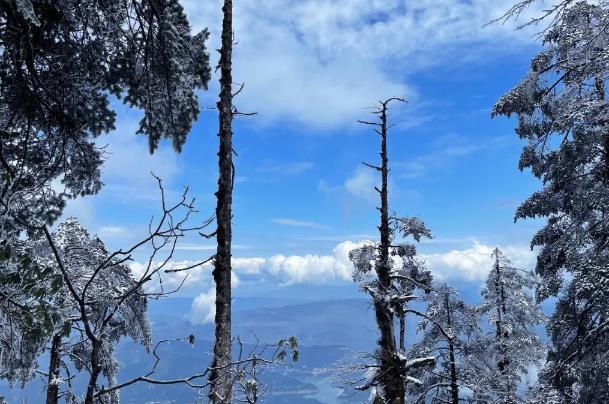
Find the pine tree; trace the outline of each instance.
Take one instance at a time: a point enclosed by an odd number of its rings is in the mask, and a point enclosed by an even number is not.
[[[64,321],[57,323],[55,335],[52,342],[51,358],[47,401],[54,395],[57,382],[51,378],[59,373],[58,367],[63,351],[61,339],[64,335],[70,340],[65,355],[71,358],[77,370],[87,369],[90,375],[85,402],[93,403],[99,377],[102,373],[109,382],[115,381],[118,370],[118,363],[114,356],[114,348],[121,337],[126,336],[150,349],[151,343],[151,334],[147,314],[147,298],[143,291],[131,274],[131,270],[125,264],[113,263],[111,256],[100,239],[90,237],[85,229],[74,219],[69,219],[57,227],[51,235],[54,241],[54,248],[50,248],[46,239],[40,239],[36,259],[46,265],[53,265],[57,253],[61,258],[63,269],[55,271],[63,280],[63,287],[56,296],[55,304],[64,314]],[[73,327],[84,331],[73,333],[69,332]],[[118,391],[113,393],[117,398]]]
[[[114,129],[115,113],[109,104],[112,97],[144,111],[138,132],[148,136],[151,151],[157,148],[161,138],[169,138],[179,151],[199,111],[198,100],[195,91],[206,86],[211,75],[205,46],[207,30],[193,36],[182,8],[177,0],[132,0],[119,2],[68,0],[52,2],[41,0],[7,0],[0,4],[0,167],[0,327],[0,337],[3,341],[0,363],[0,377],[23,380],[31,377],[30,365],[47,341],[53,337],[53,319],[58,314],[47,299],[52,294],[52,276],[47,282],[41,277],[53,274],[52,270],[38,268],[29,255],[31,250],[23,241],[24,235],[37,240],[61,215],[67,200],[96,193],[103,186],[100,177],[104,151],[93,143],[96,137]]]
[[[518,119],[517,134],[527,142],[520,159],[520,169],[530,168],[533,175],[542,180],[543,188],[532,195],[521,205],[516,214],[517,218],[547,217],[546,225],[533,237],[532,245],[540,247],[536,270],[542,281],[537,289],[537,299],[559,298],[548,328],[553,345],[548,356],[549,364],[541,376],[547,384],[558,390],[568,402],[607,401],[609,355],[605,347],[609,341],[609,294],[606,286],[609,279],[609,129],[606,83],[609,72],[609,63],[605,55],[609,40],[606,26],[609,21],[609,3],[605,1],[584,1],[562,0],[545,12],[548,27],[543,32],[544,49],[532,60],[530,70],[520,83],[499,100],[494,109],[494,115],[516,115]],[[519,2],[505,17],[514,17],[533,1]]]
[[[542,357],[545,353],[545,348],[534,328],[544,322],[545,318],[540,308],[535,301],[532,292],[536,284],[533,274],[514,267],[497,247],[492,253],[493,265],[482,293],[483,303],[480,307],[480,314],[491,323],[493,330],[470,347],[470,364],[474,364],[471,374],[473,379],[479,379],[473,389],[483,396],[489,396],[502,403],[518,403],[517,388],[522,376],[527,372],[530,365],[540,366]]]
[[[468,372],[468,359],[467,355],[470,340],[479,334],[479,316],[475,308],[467,306],[461,299],[457,291],[445,284],[436,285],[425,297],[426,309],[423,313],[412,309],[408,310],[422,318],[418,329],[423,332],[421,340],[414,344],[410,350],[412,355],[432,355],[436,357],[436,367],[432,369],[421,369],[416,376],[421,382],[418,388],[413,389],[409,394],[419,402],[427,399],[436,400],[442,400],[454,404],[458,404],[463,397],[462,391],[469,389]]]
[[[387,140],[388,136],[388,106],[392,101],[405,101],[399,98],[391,98],[381,102],[375,113],[379,118],[378,122],[359,121],[364,124],[374,126],[381,139],[381,166],[363,163],[381,174],[381,187],[376,189],[380,196],[380,223],[379,227],[380,241],[377,245],[368,245],[350,252],[349,256],[355,267],[354,280],[360,284],[361,288],[371,296],[374,307],[376,320],[380,335],[375,358],[378,363],[372,366],[376,369],[363,386],[356,386],[360,390],[374,388],[377,401],[400,404],[405,403],[406,384],[413,381],[407,374],[414,369],[434,363],[434,357],[418,358],[408,360],[396,342],[395,328],[396,310],[399,318],[401,331],[404,325],[403,306],[417,297],[413,292],[431,281],[430,273],[421,270],[421,264],[415,259],[416,248],[410,243],[393,244],[396,234],[419,241],[423,237],[431,237],[431,232],[419,218],[403,218],[390,216],[388,198],[389,191],[388,182],[389,173]],[[403,348],[404,331],[400,335],[400,344]],[[394,265],[398,259],[403,265]]]

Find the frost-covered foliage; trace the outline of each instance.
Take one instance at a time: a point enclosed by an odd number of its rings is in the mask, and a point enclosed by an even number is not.
[[[145,112],[138,131],[148,136],[152,152],[162,138],[171,138],[176,149],[180,149],[199,111],[195,90],[206,86],[211,74],[205,47],[206,31],[193,36],[182,8],[177,0],[80,1],[10,0],[0,4],[0,128],[0,186],[1,196],[0,235],[4,238],[23,227],[22,221],[52,223],[61,213],[66,199],[94,193],[101,187],[100,174],[102,151],[93,142],[93,138],[114,128],[115,113],[111,107],[109,98],[113,95]]]
[[[533,295],[533,290],[537,283],[534,274],[514,267],[498,248],[493,251],[494,263],[482,292],[483,303],[479,308],[481,315],[489,321],[492,329],[468,347],[469,382],[478,397],[491,397],[499,402],[512,403],[517,401],[517,388],[522,376],[527,373],[530,366],[540,366],[546,350],[534,328],[544,322],[545,318]]]
[[[55,252],[59,255],[63,266],[61,270],[55,265],[55,274],[60,276],[62,287],[55,296],[54,306],[63,311],[63,322],[55,324],[55,331],[69,336],[69,343],[65,343],[65,353],[74,364],[77,370],[85,369],[90,373],[94,373],[94,368],[98,368],[110,383],[114,382],[118,369],[118,363],[114,357],[114,347],[121,337],[126,336],[150,349],[151,340],[150,326],[147,315],[147,299],[142,289],[133,277],[128,266],[121,263],[112,263],[113,259],[99,238],[90,236],[87,232],[75,219],[71,218],[59,225],[52,235],[56,251],[52,250],[46,240],[41,240],[37,249],[36,260],[50,267],[56,260]]]
[[[42,279],[53,272],[32,264],[30,247],[24,244],[24,232],[32,241],[42,236],[44,226],[52,224],[61,214],[68,199],[96,193],[101,188],[100,171],[104,151],[94,144],[95,137],[114,128],[115,113],[110,104],[110,98],[115,97],[145,112],[138,131],[148,136],[151,152],[157,147],[161,138],[170,138],[178,151],[199,112],[196,89],[206,87],[210,74],[205,46],[206,30],[193,36],[182,8],[177,0],[80,1],[72,0],[6,0],[0,5],[0,190],[0,333],[11,328],[11,340],[3,333],[2,361],[19,359],[6,356],[8,346],[16,347],[34,356],[53,327],[48,325],[57,314],[47,299],[56,278]],[[2,371],[0,377],[26,379],[32,373],[7,374]],[[37,338],[35,346],[25,345]],[[20,351],[10,348],[14,355]]]
[[[542,189],[530,196],[517,211],[516,218],[547,217],[547,223],[533,238],[532,245],[541,247],[535,271],[541,278],[536,297],[541,300],[557,295],[558,302],[548,328],[553,346],[548,356],[549,365],[540,377],[560,391],[564,398],[573,402],[609,401],[607,381],[609,357],[606,347],[609,342],[609,214],[609,105],[606,92],[607,79],[609,75],[609,32],[606,28],[609,21],[609,3],[605,1],[559,1],[546,18],[550,25],[543,34],[545,48],[533,59],[530,70],[522,82],[500,99],[494,108],[494,114],[518,116],[517,134],[528,142],[523,151],[520,162],[520,169],[529,168],[543,183]]]
[[[130,269],[124,264],[113,265],[101,240],[90,237],[85,229],[74,219],[68,219],[51,234],[54,244],[55,251],[44,238],[22,242],[25,253],[13,250],[11,259],[4,260],[3,270],[13,270],[7,277],[18,283],[14,293],[10,293],[10,284],[3,285],[4,305],[0,319],[0,371],[2,376],[12,381],[18,380],[25,382],[32,378],[39,364],[37,360],[48,342],[48,335],[62,335],[66,340],[64,353],[74,364],[78,370],[92,369],[92,340],[85,330],[89,328],[98,344],[98,366],[107,380],[113,380],[118,370],[118,364],[113,356],[114,346],[122,336],[127,336],[149,348],[151,336],[147,315],[147,299],[133,278]],[[33,279],[30,285],[24,285],[21,279]],[[25,269],[33,271],[31,276],[23,277]],[[61,257],[62,269],[57,265],[57,256]],[[20,259],[18,265],[9,265],[14,259]]]
[[[431,274],[425,267],[425,263],[416,256],[417,252],[414,244],[408,241],[409,236],[416,241],[420,241],[421,237],[431,238],[431,232],[419,218],[413,217],[403,218],[390,218],[390,242],[388,266],[391,283],[389,290],[385,290],[380,284],[377,276],[376,267],[380,265],[380,244],[376,243],[362,246],[350,252],[349,257],[354,266],[353,279],[359,286],[376,300],[381,300],[390,306],[395,307],[416,297],[411,294],[417,289],[428,290],[431,284],[432,278]],[[397,232],[403,241],[393,244]]]
[[[422,318],[419,324],[419,331],[423,335],[409,350],[409,355],[428,355],[436,357],[436,367],[431,369],[423,368],[415,375],[421,382],[421,386],[413,386],[409,392],[415,402],[425,402],[437,400],[444,400],[448,402],[457,402],[464,397],[462,392],[468,388],[470,384],[469,360],[476,360],[467,356],[470,342],[479,335],[479,316],[476,309],[465,304],[456,290],[445,284],[441,284],[434,287],[425,297],[426,309],[424,313],[415,312]]]
[[[354,265],[353,279],[361,288],[371,296],[375,304],[382,305],[391,316],[391,321],[397,321],[399,332],[394,335],[398,342],[395,347],[396,362],[401,366],[405,366],[409,360],[415,360],[416,365],[409,366],[408,369],[417,370],[430,364],[429,360],[420,363],[416,362],[417,355],[406,356],[405,347],[405,328],[406,318],[409,302],[420,297],[418,292],[428,293],[431,287],[432,275],[425,267],[425,263],[417,257],[416,246],[409,239],[418,241],[423,237],[431,238],[431,232],[421,220],[415,217],[403,218],[391,217],[390,221],[390,243],[388,263],[390,288],[385,288],[379,280],[378,269],[381,264],[381,245],[377,243],[361,247],[350,252],[349,256]],[[409,375],[409,370],[404,368],[403,375],[403,382],[405,386],[417,385],[421,382]],[[375,376],[371,376],[365,385],[357,386],[361,389],[376,386],[378,382]],[[400,236],[402,241],[394,244],[396,233]],[[377,386],[375,395],[382,394],[381,390]]]
[[[58,324],[65,318],[65,313],[55,305],[55,299],[62,286],[61,276],[54,273],[54,267],[45,265],[32,257],[32,248],[22,241],[9,245],[5,243],[0,249],[0,277],[4,280],[0,286],[0,378],[5,378],[12,383],[18,381],[25,382],[31,379],[37,366],[37,359],[43,350],[50,334],[54,333]]]

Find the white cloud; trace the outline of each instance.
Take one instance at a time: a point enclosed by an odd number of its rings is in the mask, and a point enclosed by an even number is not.
[[[470,281],[484,281],[492,267],[492,263],[491,254],[495,246],[484,245],[475,240],[471,248],[460,250],[455,249],[445,253],[429,254],[424,254],[420,257],[425,260],[428,266],[436,278],[443,279],[462,279]],[[500,248],[515,265],[524,269],[532,269],[535,258],[535,253],[525,246],[505,246]]]
[[[180,171],[178,155],[167,142],[163,142],[153,155],[149,153],[147,137],[135,135],[138,128],[139,112],[118,106],[119,111],[115,131],[98,139],[96,144],[105,148],[106,154],[102,172],[102,180],[107,184],[100,193],[101,196],[111,196],[115,200],[119,195],[123,199],[160,202],[160,194],[156,180],[151,174],[151,172],[162,179],[165,187],[168,199],[174,196],[170,191],[170,187]]]
[[[355,170],[351,177],[347,178],[342,186],[330,186],[322,180],[318,185],[318,189],[322,192],[328,193],[344,191],[349,195],[366,202],[370,204],[378,204],[380,200],[379,192],[374,188],[380,188],[380,177],[377,171],[368,167],[362,166],[358,166]],[[397,199],[413,201],[421,200],[422,196],[419,191],[412,189],[405,189],[399,186],[390,179],[389,181],[390,197],[395,201]]]
[[[379,180],[378,176],[372,169],[365,167],[358,167],[352,176],[345,181],[344,186],[347,192],[356,197],[372,203],[378,202],[379,196],[374,188],[379,185]]]
[[[211,287],[207,292],[203,292],[196,296],[193,300],[190,311],[188,315],[188,318],[191,323],[195,325],[201,325],[214,322],[216,310],[215,302],[216,296],[216,291],[215,287]],[[233,271],[231,282],[233,288],[237,287],[239,283],[239,278]]]
[[[251,275],[260,273],[262,267],[266,261],[264,258],[232,258],[232,264],[233,270],[239,273],[247,274]]]
[[[416,100],[416,91],[403,79],[416,70],[443,65],[450,67],[457,63],[491,57],[532,42],[531,30],[514,31],[515,24],[483,26],[506,11],[514,3],[509,0],[496,1],[424,0],[414,2],[403,0],[243,0],[234,7],[234,23],[238,44],[235,50],[235,80],[246,82],[246,89],[236,102],[243,110],[260,112],[258,123],[287,119],[310,128],[324,128],[348,125],[361,116],[362,109],[380,98],[400,95]],[[184,5],[195,30],[208,26],[212,34],[210,49],[218,48],[221,1],[185,0]],[[542,0],[522,15],[522,22],[538,12],[544,5]]]
[[[211,288],[206,292],[201,293],[193,299],[190,312],[188,317],[191,323],[195,325],[200,325],[214,322],[216,310],[215,304],[216,292],[215,288]]]
[[[273,256],[267,259],[264,266],[265,271],[272,275],[279,277],[285,284],[310,283],[324,283],[333,280],[351,280],[351,274],[353,270],[353,266],[349,259],[349,252],[364,245],[367,241],[359,242],[345,241],[337,245],[333,250],[331,255],[308,255],[300,256],[294,255],[290,256],[278,255]]]
[[[330,254],[284,255],[280,254],[267,257],[234,257],[232,262],[233,270],[232,278],[234,287],[238,286],[241,281],[239,274],[251,276],[263,276],[270,282],[276,282],[284,285],[303,284],[321,284],[334,281],[351,282],[353,269],[349,254],[352,250],[372,242],[368,240],[360,241],[344,241],[337,244]],[[481,282],[485,280],[492,266],[491,254],[495,246],[487,245],[474,240],[471,247],[463,249],[455,249],[444,252],[420,255],[437,280],[460,280]],[[211,275],[211,263],[204,266],[189,270],[185,279],[186,273],[162,274],[164,287],[168,290],[177,287],[184,281],[184,288],[209,288],[213,283]],[[498,246],[517,267],[525,269],[533,269],[536,254],[524,245]],[[142,276],[146,265],[134,262],[131,266],[135,277]],[[168,268],[177,268],[192,265],[194,261],[177,261],[169,263]],[[152,281],[149,286],[152,291],[159,285]]]
[[[211,261],[205,264],[185,271],[166,273],[164,270],[184,268],[195,265],[198,261],[192,260],[168,261],[160,272],[158,271],[162,281],[164,290],[167,291],[173,290],[179,287],[192,289],[208,287],[213,284],[212,273],[213,267]],[[250,259],[233,258],[233,270],[231,279],[233,287],[237,287],[241,281],[237,271],[248,274],[257,273],[255,268],[256,258]],[[139,279],[146,273],[148,266],[148,262],[134,262],[129,265],[136,280]],[[149,281],[145,286],[148,291],[159,291],[158,276]],[[158,268],[161,262],[153,262],[151,268]]]
[[[289,218],[278,218],[272,220],[272,223],[290,226],[299,227],[304,227],[322,229],[328,229],[329,226],[319,223],[310,221],[306,221]]]

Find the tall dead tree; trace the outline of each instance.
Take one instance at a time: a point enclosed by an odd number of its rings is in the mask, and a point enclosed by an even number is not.
[[[232,195],[234,174],[232,136],[233,107],[232,102],[232,55],[233,39],[232,16],[232,0],[225,0],[223,7],[223,21],[219,64],[220,74],[220,98],[217,106],[219,113],[219,171],[216,214],[217,226],[217,250],[213,275],[216,286],[216,300],[214,356],[210,378],[210,400],[214,403],[226,403],[231,401],[232,379],[230,370],[231,362],[231,254],[232,231]]]
[[[378,347],[373,357],[376,363],[351,366],[346,371],[366,370],[366,376],[347,383],[356,384],[354,388],[361,391],[374,388],[375,402],[395,404],[404,404],[407,385],[421,385],[421,381],[411,376],[415,370],[435,365],[435,357],[420,357],[416,354],[411,359],[405,355],[405,314],[413,311],[407,308],[408,303],[419,298],[414,292],[418,290],[428,291],[432,280],[431,273],[425,269],[423,261],[417,259],[416,247],[409,239],[419,243],[422,238],[432,238],[431,232],[423,221],[417,217],[401,217],[389,215],[389,184],[388,132],[392,125],[388,125],[388,107],[393,102],[406,102],[401,98],[393,97],[380,102],[372,113],[377,117],[376,121],[359,121],[359,123],[372,126],[381,139],[380,151],[381,165],[362,163],[382,174],[380,187],[374,187],[380,197],[380,222],[378,226],[380,241],[350,251],[349,256],[354,265],[353,280],[372,298],[379,334]],[[397,317],[400,323],[399,350],[396,341],[394,321]],[[402,237],[400,241],[396,240],[396,236]],[[365,380],[365,385],[358,384]]]
[[[379,122],[358,121],[363,124],[375,126],[375,130],[381,137],[381,145],[380,152],[381,162],[380,166],[364,163],[368,167],[375,169],[381,173],[381,188],[374,187],[380,196],[381,201],[380,212],[381,219],[378,227],[380,234],[380,244],[378,248],[378,260],[375,268],[378,281],[378,287],[377,296],[374,300],[375,317],[380,332],[379,345],[379,361],[378,382],[383,391],[384,396],[388,403],[404,404],[405,388],[404,380],[406,376],[404,367],[397,350],[394,331],[394,320],[391,307],[385,300],[380,297],[392,292],[391,267],[390,261],[391,233],[388,200],[388,177],[389,171],[388,164],[387,141],[388,132],[387,115],[389,104],[393,101],[405,102],[405,99],[393,97],[381,102],[375,113],[379,117]]]

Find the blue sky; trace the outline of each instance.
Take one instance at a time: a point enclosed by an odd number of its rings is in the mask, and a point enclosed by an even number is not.
[[[237,178],[234,199],[234,242],[236,293],[250,294],[251,285],[277,286],[334,284],[348,285],[350,269],[346,253],[363,240],[376,238],[375,173],[360,164],[378,160],[378,136],[354,121],[371,118],[367,108],[382,98],[405,95],[410,103],[393,109],[391,120],[398,125],[390,133],[391,209],[402,215],[418,215],[427,222],[436,237],[419,247],[438,278],[477,282],[485,277],[491,247],[501,245],[518,265],[531,266],[534,258],[527,245],[539,222],[513,222],[515,207],[540,185],[529,174],[518,171],[517,164],[522,143],[516,136],[511,119],[489,117],[494,102],[521,79],[539,46],[534,30],[514,31],[515,24],[482,26],[507,9],[512,1],[454,0],[427,0],[418,2],[362,0],[243,0],[234,5],[237,43],[235,54],[235,79],[247,85],[235,103],[243,112],[258,112],[258,116],[236,120],[235,135]],[[134,135],[139,113],[118,105],[117,130],[97,141],[109,147],[104,174],[105,187],[99,195],[70,203],[65,216],[75,215],[112,248],[124,247],[143,235],[151,215],[158,211],[158,196],[150,170],[163,178],[171,198],[175,198],[184,184],[189,186],[203,217],[213,214],[217,167],[217,116],[212,109],[217,97],[217,79],[215,75],[209,91],[201,93],[202,113],[180,155],[165,143],[154,156],[148,156],[146,138]],[[216,49],[220,25],[218,1],[192,1],[183,2],[194,28],[210,27],[210,49]],[[183,293],[197,297],[203,311],[211,299],[209,267],[192,276]],[[175,260],[196,260],[212,254],[213,242],[193,236],[182,243]]]

